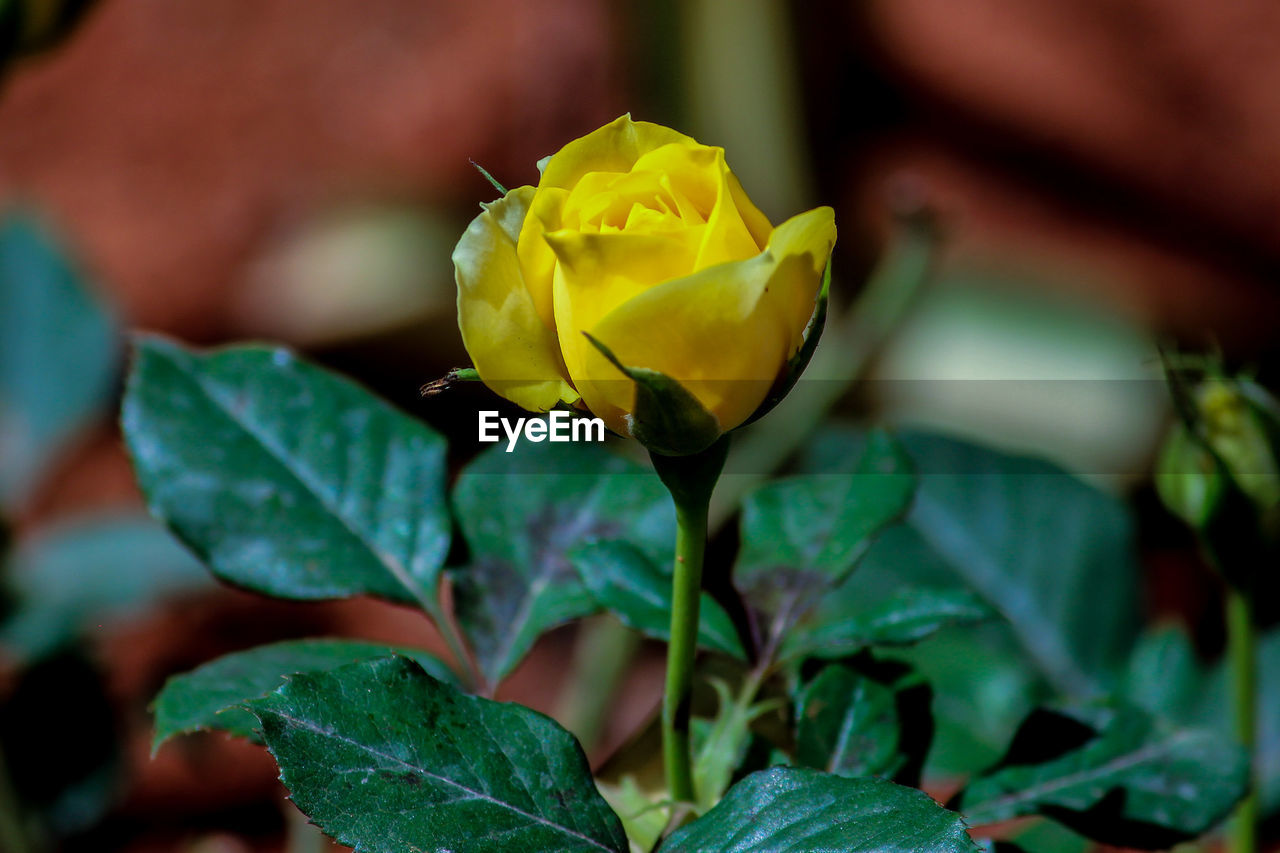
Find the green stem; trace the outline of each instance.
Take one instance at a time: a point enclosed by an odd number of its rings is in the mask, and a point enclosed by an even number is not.
[[[494,685],[489,685],[476,660],[470,653],[463,639],[452,606],[447,612],[442,608],[433,606],[434,609],[427,612],[444,641],[449,652],[455,659],[463,681],[464,686],[475,689],[483,689],[487,692],[492,692]]]
[[[1231,696],[1231,709],[1234,734],[1249,756],[1251,770],[1249,792],[1238,807],[1228,830],[1228,853],[1256,853],[1259,810],[1254,762],[1256,749],[1256,674],[1257,668],[1256,629],[1253,619],[1250,597],[1246,592],[1228,585],[1226,608],[1228,636],[1227,649]]]
[[[11,783],[3,752],[0,750],[0,849],[9,853],[30,853],[35,849],[28,839],[21,810]]]
[[[728,451],[728,436],[722,436],[713,446],[698,454],[682,457],[669,457],[652,454],[655,469],[670,492],[675,506],[677,526],[673,575],[673,599],[666,679],[662,710],[663,755],[669,796],[676,801],[695,802],[690,741],[690,718],[694,663],[696,652],[703,565],[707,538],[709,503]]]
[[[690,710],[701,589],[703,558],[706,543],[707,509],[705,505],[700,507],[677,507],[677,530],[670,640],[662,715],[664,760],[670,796],[675,800],[692,802],[695,798],[691,765]]]
[[[473,657],[468,654],[455,620],[437,601],[443,581],[433,593],[426,589],[401,566],[395,561],[387,561],[387,566],[393,576],[416,600],[420,608],[433,623],[451,655],[455,658],[465,686],[472,688],[483,686],[491,690],[493,685],[487,685]]]

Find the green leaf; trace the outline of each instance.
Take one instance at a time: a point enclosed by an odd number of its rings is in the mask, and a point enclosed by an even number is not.
[[[775,768],[750,775],[730,789],[722,801],[702,817],[674,833],[661,847],[661,853],[828,853],[944,853],[977,851],[958,814],[945,810],[920,791],[875,778],[849,779],[806,769]]]
[[[1008,742],[1009,734],[1036,705],[1053,699],[1052,692],[1025,659],[1005,625],[991,622],[937,634],[913,646],[887,649],[879,653],[881,657],[901,661],[913,667],[932,686],[935,735],[928,757],[930,774],[945,777],[974,773],[997,762]]]
[[[367,853],[403,853],[408,850],[448,850],[454,853],[490,853],[495,850],[548,851],[628,851],[622,825],[595,788],[585,756],[574,738],[549,718],[521,706],[466,696],[426,674],[415,662],[397,657],[356,664],[327,672],[296,675],[274,693],[246,705],[261,720],[263,737],[281,769],[281,778],[298,808],[331,837]]]
[[[863,655],[836,665],[827,665],[795,692],[796,735],[794,763],[844,776],[878,776],[916,787],[934,736],[931,686],[912,668],[904,664]]]
[[[1051,700],[1054,694],[1007,624],[998,618],[945,630],[917,641],[913,646],[879,647],[878,657],[906,661],[933,686],[936,732],[928,757],[930,774],[945,777],[974,773],[999,759],[1010,733],[1036,705]],[[976,595],[908,521],[884,530],[848,581],[826,595],[807,622],[795,631],[815,629],[847,619],[855,622],[891,603],[914,588],[965,595]],[[841,463],[831,459],[828,463],[837,471]]]
[[[445,444],[441,436],[346,380],[300,360],[287,350],[247,346],[200,354],[159,338],[139,338],[123,408],[123,426],[139,480],[152,512],[167,523],[223,580],[264,594],[293,599],[326,599],[368,594],[398,602],[415,603],[438,615],[435,595],[439,571],[449,546],[450,523],[443,491]]]
[[[1195,651],[1185,631],[1174,625],[1165,625],[1146,632],[1139,640],[1132,653],[1126,675],[1121,685],[1121,691],[1127,701],[1149,712],[1177,722],[1188,722],[1194,719],[1195,709],[1204,698],[1205,676],[1198,662]]]
[[[1280,629],[1273,629],[1260,636],[1257,651],[1258,694],[1258,728],[1255,755],[1260,797],[1264,814],[1280,813]],[[1190,723],[1212,727],[1226,738],[1232,735],[1232,719],[1227,698],[1230,694],[1227,668],[1224,661],[1214,668],[1200,688],[1201,702]]]
[[[754,491],[744,499],[740,553],[734,570],[735,582],[752,604],[774,617],[770,634],[780,638],[830,590],[843,582],[879,532],[902,515],[910,503],[916,485],[909,464],[896,442],[884,433],[874,433],[854,473],[798,477],[774,482]]]
[[[736,697],[728,683],[718,678],[708,678],[718,698],[715,718],[694,717],[691,722],[691,740],[693,755],[693,776],[697,810],[704,811],[715,805],[722,797],[735,777],[766,766],[756,763],[761,760],[770,761],[769,753],[759,754],[754,749],[773,751],[772,745],[751,730],[752,723],[765,714],[778,711],[782,704],[778,699],[768,699],[752,705],[750,696]],[[779,763],[791,764],[787,758]]]
[[[1211,728],[1226,738],[1234,737],[1229,701],[1229,677],[1224,660],[1210,669],[1201,666],[1189,639],[1181,628],[1172,625],[1157,628],[1144,635],[1134,649],[1121,691],[1128,701],[1173,722],[1188,726]],[[1273,814],[1280,810],[1280,630],[1273,630],[1261,636],[1258,646],[1258,728],[1255,755],[1259,791],[1263,814]]]
[[[918,434],[903,436],[903,443],[923,476],[909,522],[969,586],[1004,615],[1025,650],[1051,684],[1067,695],[1091,695],[1105,689],[1132,644],[1138,619],[1135,552],[1128,510],[1122,503],[1048,463],[1033,459],[1009,456],[955,440]]]
[[[672,595],[670,575],[661,571],[641,550],[625,542],[603,541],[582,546],[570,552],[570,559],[585,584],[600,606],[613,613],[626,625],[649,637],[669,641]],[[721,605],[705,592],[701,596],[698,642],[702,647],[745,661],[745,654],[732,620]]]
[[[120,513],[84,516],[59,522],[22,542],[9,559],[6,587],[15,609],[0,624],[0,643],[29,660],[46,655],[109,621],[126,621],[165,599],[213,587],[204,568],[159,524],[142,514]]]
[[[256,719],[239,705],[275,690],[290,674],[330,670],[352,663],[398,654],[416,660],[433,678],[456,685],[455,676],[440,660],[425,652],[348,639],[307,639],[285,641],[228,654],[188,672],[170,678],[154,701],[155,731],[152,747],[153,753],[170,737],[200,730],[220,730],[235,736],[255,738]]]
[[[1017,832],[1014,838],[1018,846],[996,847],[996,853],[1017,853],[1021,851],[1028,853],[1087,853],[1094,850],[1094,845],[1086,839],[1062,826],[1049,820],[1032,821],[1028,827]]]
[[[1232,716],[1228,703],[1229,677],[1224,661],[1209,669],[1200,665],[1190,640],[1181,628],[1171,625],[1153,629],[1143,636],[1133,650],[1127,673],[1120,688],[1127,701],[1178,724],[1214,729],[1225,738],[1234,738]],[[1280,629],[1263,634],[1258,645],[1258,727],[1255,757],[1259,791],[1263,814],[1273,814],[1280,809]]]
[[[450,570],[457,616],[486,678],[495,684],[512,671],[543,631],[598,610],[597,601],[568,559],[573,548],[597,539],[620,539],[633,544],[655,563],[669,551],[674,535],[674,512],[666,490],[652,473],[597,446],[523,443],[510,453],[497,446],[481,454],[460,474],[452,496],[456,515],[472,555],[469,566]]]
[[[1037,674],[1067,696],[1095,696],[1109,689],[1127,659],[1140,619],[1133,533],[1129,512],[1121,501],[1090,486],[1055,465],[932,434],[904,431],[898,436],[920,476],[920,487],[906,521],[910,534],[884,537],[873,547],[850,590],[869,583],[888,590],[906,584],[939,587],[950,585],[973,590],[1008,621],[1009,630]],[[803,466],[806,470],[848,471],[848,458],[866,441],[858,432],[841,428],[821,435]]]
[[[878,776],[891,779],[906,761],[899,749],[899,728],[895,693],[893,689],[844,666],[834,665],[825,668],[798,693],[796,703],[796,764],[844,776]]]
[[[14,511],[66,441],[103,409],[111,392],[118,359],[117,329],[113,317],[93,294],[78,271],[46,230],[25,215],[10,212],[0,217],[0,509]]]
[[[665,792],[659,793],[644,790],[633,775],[623,775],[617,784],[597,782],[602,795],[619,816],[629,840],[632,853],[649,853],[658,842],[669,820],[669,801],[665,799]]]
[[[624,366],[602,342],[584,332],[587,338],[604,357],[635,384],[636,395],[633,411],[626,416],[631,435],[650,451],[667,456],[686,456],[702,452],[711,446],[722,434],[719,422],[695,397],[676,380],[656,370]]]
[[[508,190],[500,183],[485,169],[478,163],[474,160],[470,160],[472,166],[477,169],[480,173],[502,197],[508,194]]]
[[[990,824],[1032,814],[1043,814],[1094,840],[1118,846],[1160,850],[1209,831],[1228,814],[1247,789],[1248,762],[1241,749],[1214,732],[1171,728],[1134,707],[1090,707],[1072,712],[1037,710],[1022,724],[1001,763],[972,781],[956,799],[971,824]]]
[[[992,618],[994,613],[980,598],[968,590],[958,589],[905,588],[861,611],[844,614],[819,612],[809,623],[784,636],[780,657],[784,659],[807,656],[831,659],[849,656],[866,647],[910,645],[926,638],[947,627],[974,624]]]

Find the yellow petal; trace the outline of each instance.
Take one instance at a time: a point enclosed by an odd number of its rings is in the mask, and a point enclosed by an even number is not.
[[[553,187],[572,189],[587,172],[627,172],[643,154],[670,143],[698,144],[691,138],[664,126],[647,122],[633,122],[628,114],[566,145],[545,163],[538,188]]]
[[[740,186],[726,165],[722,151],[716,149],[718,153],[716,168],[718,173],[717,195],[695,268],[700,269],[729,261],[741,260],[758,252],[766,246],[765,241],[759,241],[748,224],[749,219],[756,225],[755,232],[760,230],[758,220],[763,220],[765,240],[770,230],[768,222],[741,190]]]
[[[729,430],[741,424],[755,411],[801,342],[836,235],[833,210],[823,207],[798,215],[775,229],[765,251],[747,260],[723,264],[650,288],[618,306],[588,331],[610,348],[624,365],[656,369],[678,380]],[[597,414],[627,411],[634,405],[634,389],[601,354],[584,351],[582,369],[569,371],[587,406]]]
[[[458,319],[464,343],[482,380],[495,392],[525,409],[544,412],[562,401],[573,402],[579,397],[568,381],[554,329],[542,321],[523,278],[516,252],[516,241],[535,189],[527,186],[514,189],[498,201],[484,207],[484,211],[471,222],[452,255],[458,289]]]
[[[699,145],[669,144],[643,155],[634,166],[635,172],[667,176],[671,186],[685,195],[700,212],[708,226],[702,236],[703,242],[691,272],[723,262],[748,258],[760,252],[764,247],[771,229],[768,222],[747,198],[726,164],[723,149]],[[748,226],[747,219],[755,226],[755,230]]]
[[[795,279],[804,282],[804,286],[781,287],[777,295],[784,300],[784,310],[789,311],[788,325],[792,332],[787,358],[797,352],[804,343],[804,333],[814,310],[816,295],[836,240],[834,212],[830,207],[820,207],[789,219],[777,227],[769,239],[767,252],[782,262],[787,257],[796,258]]]
[[[561,212],[561,227],[592,232],[614,231],[630,227],[632,214],[638,208],[660,216],[667,222],[660,230],[676,230],[686,227],[686,223],[681,217],[682,202],[663,175],[650,172],[610,173],[595,172],[585,175],[565,200]],[[695,213],[691,224],[698,225],[706,220]]]
[[[524,276],[539,315],[548,326],[554,323],[552,281],[556,259],[542,235],[571,225],[564,220],[565,207],[573,190],[584,193],[578,184],[586,178],[593,188],[612,180],[611,175],[625,176],[643,156],[664,146],[679,148],[705,148],[691,138],[664,126],[645,122],[633,122],[627,114],[612,122],[568,144],[541,164],[541,176],[536,193],[520,230],[517,249]],[[703,221],[711,209],[710,200],[702,213],[697,213],[678,185],[673,186],[666,176],[658,175],[657,180],[675,205],[677,212],[688,221]],[[763,220],[765,234],[769,223],[746,201],[754,215],[749,223],[755,230]],[[629,186],[635,192],[634,179]],[[576,219],[570,227],[579,227]]]
[[[556,262],[555,256],[543,238],[544,231],[560,229],[561,209],[569,191],[560,188],[549,187],[537,190],[529,203],[527,214],[519,225],[516,249],[521,272],[536,310],[543,323],[549,327],[554,327],[552,279]]]
[[[617,307],[656,285],[685,275],[692,267],[697,252],[699,227],[675,234],[618,232],[595,234],[567,230],[549,233],[544,237],[559,261],[554,274],[555,318],[562,355],[570,377],[586,376],[585,359],[596,351],[582,334]],[[604,418],[616,432],[621,423],[621,413],[592,409],[599,416]],[[610,381],[618,378],[615,372],[606,376]]]
[[[561,210],[569,193],[585,175],[591,172],[628,172],[639,157],[650,150],[672,142],[696,144],[691,138],[663,126],[646,122],[633,122],[628,114],[570,143],[540,163],[541,174],[536,194],[518,236],[518,255],[539,316],[550,326],[553,322],[552,277],[556,259],[542,237],[543,233],[561,229]]]
[[[735,207],[758,246],[765,247],[769,240],[773,227],[767,217],[750,200],[736,175],[730,171],[727,177],[727,182],[729,193]]]

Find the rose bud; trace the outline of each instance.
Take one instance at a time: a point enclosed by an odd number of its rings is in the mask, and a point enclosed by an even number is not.
[[[539,185],[515,188],[485,208],[467,229],[454,251],[460,330],[480,378],[498,394],[528,410],[541,412],[564,406],[598,416],[617,434],[634,436],[655,452],[670,455],[695,454],[773,405],[798,376],[818,339],[825,310],[825,273],[836,236],[833,210],[824,206],[796,216],[776,227],[755,207],[726,163],[724,152],[665,127],[623,117],[567,145],[542,162]]]

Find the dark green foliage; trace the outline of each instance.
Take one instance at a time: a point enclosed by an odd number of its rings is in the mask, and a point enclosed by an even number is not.
[[[509,454],[500,446],[483,453],[462,472],[453,491],[453,507],[471,552],[468,566],[451,571],[458,619],[487,678],[495,683],[510,673],[543,631],[595,611],[599,606],[568,558],[571,549],[597,539],[619,539],[632,543],[654,561],[665,560],[674,533],[674,515],[668,495],[656,477],[639,466],[594,446],[525,443]]]
[[[749,494],[743,504],[741,549],[734,570],[734,582],[750,603],[767,616],[766,641],[780,642],[829,591],[843,583],[881,530],[899,518],[908,508],[916,485],[909,464],[898,445],[884,433],[874,433],[854,473],[797,477],[772,483]]]
[[[604,541],[585,545],[571,552],[571,560],[588,589],[599,605],[617,616],[623,623],[649,637],[662,640],[669,639],[672,595],[670,575],[661,571],[636,547],[624,542]],[[746,657],[733,623],[723,607],[704,592],[700,605],[699,646],[741,659]]]
[[[143,515],[89,516],[61,522],[24,541],[10,559],[6,584],[13,603],[13,613],[0,622],[0,638],[9,648],[29,660],[51,652],[80,638],[88,630],[111,620],[124,620],[169,597],[207,590],[214,585],[198,562],[160,525]]]
[[[547,851],[628,851],[621,824],[597,791],[581,748],[571,736],[550,719],[520,706],[466,696],[426,674],[419,665],[405,658],[386,658],[326,672],[292,676],[280,690],[246,705],[261,720],[263,739],[281,767],[281,777],[294,803],[331,837],[368,853],[403,853],[407,850],[449,850],[458,853],[491,853],[496,850]]]
[[[172,736],[202,730],[218,730],[242,737],[255,737],[256,719],[240,706],[279,687],[287,676],[296,673],[326,671],[357,662],[399,654],[413,659],[435,679],[448,683],[457,683],[452,673],[440,660],[424,652],[347,639],[311,639],[284,641],[226,655],[186,673],[170,678],[154,701],[155,726],[153,752]]]
[[[972,781],[958,797],[956,803],[972,825],[995,823],[1034,814],[1046,815],[1093,839],[1116,846],[1162,849],[1216,827],[1243,795],[1247,785],[1247,758],[1231,741],[1209,731],[1174,729],[1133,707],[1120,705],[1065,711],[1036,710],[1022,725],[1001,762]]]
[[[925,639],[944,628],[986,621],[994,616],[993,611],[974,593],[961,589],[939,589],[907,587],[865,609],[853,612],[819,608],[817,613],[802,629],[787,634],[783,639],[780,655],[783,659],[807,656],[835,658],[850,656],[867,647],[910,645]]]
[[[922,792],[875,778],[849,779],[812,770],[779,767],[753,774],[731,788],[722,801],[702,817],[672,835],[661,847],[661,853],[820,853],[962,853],[978,850],[957,814],[943,809]]]
[[[9,213],[0,216],[0,511],[14,510],[65,443],[94,417],[107,400],[118,365],[118,334],[114,319],[95,296],[81,274],[45,229],[23,214]]]
[[[320,599],[368,594],[434,609],[437,576],[449,546],[450,527],[443,489],[445,443],[439,435],[350,382],[299,360],[285,349],[247,346],[200,354],[159,338],[139,337],[123,409],[123,425],[139,481],[151,509],[225,581],[279,598]]]
[[[863,659],[825,666],[798,691],[795,700],[796,736],[795,763],[846,777],[878,776],[913,785],[918,784],[921,769],[933,735],[931,704],[932,694],[929,685],[907,667]]]

